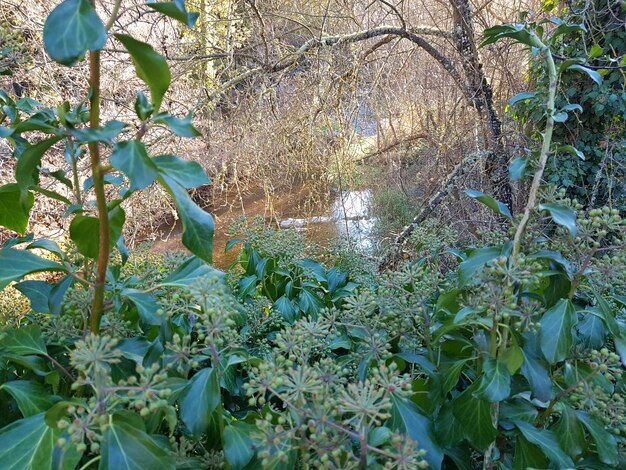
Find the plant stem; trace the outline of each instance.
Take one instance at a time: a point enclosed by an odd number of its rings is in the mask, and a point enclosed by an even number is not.
[[[106,25],[106,30],[109,31],[113,26],[119,15],[119,13],[121,5],[121,0],[116,0],[112,10],[111,15]]]
[[[547,120],[543,137],[543,142],[539,159],[538,166],[531,185],[527,202],[522,218],[515,232],[512,255],[514,259],[520,253],[521,242],[529,220],[531,212],[535,209],[536,202],[539,188],[541,184],[547,161],[550,151],[554,126],[554,118],[553,118],[555,103],[558,80],[556,65],[548,47],[533,33],[530,34],[533,39],[533,46],[538,48],[543,51],[543,55],[547,64],[549,80],[549,91],[547,103]]]
[[[55,359],[49,355],[48,355],[43,356],[47,359],[61,372],[73,383],[76,379],[74,378],[72,374]]]
[[[94,335],[99,333],[104,300],[106,273],[110,255],[109,242],[110,235],[107,204],[100,158],[100,148],[98,142],[90,142],[88,146],[90,155],[94,191],[96,196],[99,225],[99,245],[93,303],[90,318],[90,330]],[[90,75],[90,129],[97,129],[100,124],[100,53],[92,50],[89,55]]]

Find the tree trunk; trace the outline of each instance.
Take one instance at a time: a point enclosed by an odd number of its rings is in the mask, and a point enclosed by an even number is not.
[[[493,104],[493,91],[485,75],[479,56],[473,27],[471,10],[468,0],[450,0],[453,10],[453,19],[454,25],[453,38],[456,49],[461,58],[461,62],[467,81],[467,88],[471,94],[467,97],[471,104],[481,115],[487,136],[487,147],[491,154],[487,161],[486,170],[491,182],[495,197],[512,209],[512,192],[508,177],[508,156],[505,151],[502,139],[502,126]]]

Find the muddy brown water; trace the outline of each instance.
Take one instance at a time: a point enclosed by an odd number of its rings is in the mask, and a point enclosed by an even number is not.
[[[250,218],[261,216],[269,224],[278,228],[281,221],[288,219],[305,220],[304,226],[297,228],[305,233],[309,242],[326,246],[343,231],[334,220],[323,223],[306,223],[306,219],[321,216],[332,216],[333,207],[337,205],[337,199],[328,192],[320,195],[304,184],[269,196],[261,189],[238,194],[233,192],[225,194],[221,198],[221,204],[207,211],[212,214],[215,224],[213,247],[213,264],[223,270],[236,260],[239,250],[234,249],[225,254],[225,248],[229,238],[228,229],[232,222],[242,216]],[[153,242],[152,249],[158,252],[179,251],[188,252],[181,242],[182,232],[182,224],[178,220],[174,225],[161,227],[165,236]]]

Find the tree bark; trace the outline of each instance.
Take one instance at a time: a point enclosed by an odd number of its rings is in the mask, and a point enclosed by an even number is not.
[[[508,177],[508,156],[504,148],[501,122],[495,110],[493,102],[493,91],[485,75],[483,67],[479,57],[473,25],[471,9],[468,0],[450,0],[453,10],[453,21],[454,25],[453,36],[454,43],[461,60],[467,83],[467,87],[471,94],[468,98],[473,107],[480,113],[486,130],[487,142],[487,147],[491,154],[487,160],[486,169],[491,181],[495,197],[512,209],[512,191]]]

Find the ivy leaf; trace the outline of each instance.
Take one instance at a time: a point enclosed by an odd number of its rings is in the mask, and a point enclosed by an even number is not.
[[[185,118],[181,119],[171,115],[168,113],[161,113],[153,117],[153,122],[156,123],[165,124],[176,136],[187,138],[199,137],[202,134],[192,125],[192,115],[188,114]]]
[[[546,359],[552,364],[562,361],[567,357],[573,344],[573,334],[572,330],[577,322],[577,316],[574,307],[569,299],[562,299],[556,304],[543,314],[541,321],[541,329],[540,333],[541,349]]]
[[[534,396],[541,401],[548,401],[552,396],[552,382],[548,373],[547,365],[541,355],[540,347],[534,334],[525,336],[525,343],[522,349],[524,360],[521,367],[521,372],[531,386]]]
[[[579,150],[575,147],[571,145],[570,145],[559,146],[558,151],[564,153],[568,153],[576,156],[580,159],[584,161],[586,160],[586,158],[583,152]]]
[[[251,436],[252,432],[257,429],[253,426],[241,421],[235,421],[224,428],[224,451],[225,457],[229,464],[232,470],[241,470],[251,461],[254,456],[253,444]]]
[[[31,192],[27,192],[25,198],[18,184],[14,183],[0,186],[0,225],[8,229],[23,234],[27,231],[30,212],[34,204],[34,197]]]
[[[455,417],[461,425],[465,436],[469,442],[479,450],[484,451],[494,440],[497,434],[497,430],[493,425],[491,417],[491,404],[486,400],[475,398],[473,395],[477,386],[473,385],[465,390],[462,394],[457,397],[453,403],[453,412]]]
[[[477,200],[489,208],[496,213],[501,215],[505,217],[510,220],[512,220],[512,216],[508,207],[503,203],[494,199],[494,198],[483,193],[479,191],[469,189],[465,191],[466,195]]]
[[[111,165],[115,168],[125,173],[130,181],[130,190],[132,191],[144,189],[154,182],[158,175],[157,167],[148,155],[144,144],[137,140],[131,140],[117,143],[113,152],[110,158]]]
[[[605,429],[603,424],[598,423],[597,421],[586,413],[581,411],[576,411],[576,416],[585,427],[591,436],[595,443],[598,457],[602,462],[608,465],[617,465],[618,461],[617,442],[614,436]]]
[[[43,156],[50,147],[60,140],[60,137],[53,137],[48,139],[41,141],[34,145],[28,147],[19,157],[16,165],[15,174],[16,181],[23,193],[31,186],[37,185],[39,177],[39,167]]]
[[[290,325],[295,321],[296,311],[292,302],[285,294],[275,301],[272,307],[275,311],[277,311]]]
[[[574,458],[582,453],[586,446],[585,436],[581,425],[574,411],[566,405],[561,404],[561,416],[554,426],[550,428],[556,437],[560,445],[563,449],[570,457]]]
[[[50,313],[50,309],[48,303],[50,294],[53,286],[45,281],[27,280],[13,286],[21,293],[29,299],[32,310],[39,313]]]
[[[214,268],[206,263],[201,259],[195,256],[189,258],[184,262],[172,273],[160,283],[160,286],[167,287],[165,286],[174,287],[185,288],[196,281],[199,278],[208,278],[215,277],[223,281],[225,277],[225,273]]]
[[[135,39],[130,36],[116,33],[115,37],[122,43],[129,53],[135,66],[137,76],[147,84],[151,94],[152,103],[156,111],[159,110],[164,96],[170,86],[171,78],[171,74],[167,63],[164,57],[156,52],[150,45]]]
[[[60,314],[62,305],[61,302],[67,290],[73,284],[73,277],[67,276],[55,285],[50,284],[44,281],[33,280],[23,281],[15,285],[15,288],[28,298],[31,304],[31,309],[36,312],[43,313],[49,313],[55,315]]]
[[[426,454],[424,458],[432,469],[440,469],[443,461],[443,453],[435,441],[431,421],[421,414],[417,406],[410,400],[392,395],[391,398],[392,403],[391,416],[389,426],[393,429],[408,434],[413,440],[417,442],[420,448],[426,450]]]
[[[151,437],[146,433],[143,421],[139,416],[131,413],[118,412],[112,415],[110,424],[103,436],[99,470],[134,470],[142,468],[167,469],[175,469],[175,463],[173,455],[161,446]]]
[[[544,454],[539,447],[530,443],[523,435],[519,435],[516,440],[514,455],[513,466],[513,470],[523,470],[544,468],[548,468],[548,461]]]
[[[588,75],[598,86],[602,85],[603,80],[601,75],[597,72],[583,65],[579,64],[574,64],[567,67],[567,70],[573,70],[582,72]]]
[[[43,33],[44,45],[49,56],[58,63],[69,66],[82,59],[87,51],[98,51],[105,47],[106,39],[106,30],[96,12],[88,0],[65,0],[52,11],[45,21]]]
[[[67,271],[67,269],[59,263],[41,258],[27,251],[19,250],[11,248],[0,249],[0,291],[13,281],[16,281],[28,274],[45,271]]]
[[[602,47],[597,44],[594,44],[590,50],[589,53],[589,59],[594,59],[600,57],[604,52]]]
[[[509,176],[512,181],[517,181],[521,180],[524,175],[527,165],[528,161],[526,158],[520,157],[520,158],[513,159],[509,165]]]
[[[577,231],[576,220],[576,214],[573,210],[558,204],[540,204],[538,208],[541,211],[545,211],[549,212],[554,222],[559,225],[564,226],[569,232],[573,239],[576,235]]]
[[[537,92],[524,92],[516,95],[510,99],[508,103],[508,107],[511,107],[520,102],[526,101],[534,98],[537,96]]]
[[[75,243],[78,250],[82,255],[92,259],[98,258],[99,244],[99,221],[97,217],[87,216],[81,214],[77,214],[70,224],[70,239]]]
[[[475,274],[479,273],[484,267],[486,263],[502,255],[503,251],[502,247],[498,246],[493,247],[486,247],[475,250],[468,256],[466,260],[461,263],[459,267],[459,282],[461,287],[467,286],[473,278]]]
[[[220,405],[221,397],[219,383],[217,373],[214,368],[205,368],[196,373],[191,379],[189,387],[180,402],[180,418],[189,430],[195,436],[200,436],[206,431],[211,423],[211,413]]]
[[[4,333],[0,340],[0,350],[11,354],[22,355],[28,355],[32,354],[39,355],[47,355],[47,350],[44,342],[41,336],[41,330],[35,325],[28,325],[17,329],[11,330],[10,334]]]
[[[127,288],[121,291],[121,295],[125,297],[134,304],[142,320],[149,325],[161,325],[163,322],[163,318],[158,316],[155,312],[160,308],[156,297],[150,294],[140,290]]]
[[[180,185],[177,181],[167,176],[163,175],[158,178],[159,183],[169,192],[176,206],[183,225],[183,234],[182,239],[183,245],[200,258],[210,263],[212,259],[214,224],[211,215],[200,208],[192,201],[184,187]]]
[[[153,1],[146,4],[151,8],[169,17],[177,20],[183,23],[189,28],[193,28],[200,14],[196,12],[188,12],[185,7],[185,4],[183,0],[176,0],[172,2],[159,2]]]
[[[109,143],[115,139],[127,125],[121,121],[113,120],[108,122],[102,127],[95,129],[86,128],[82,129],[74,129],[70,131],[77,141],[84,143],[91,142],[96,142]]]
[[[480,46],[481,48],[505,38],[510,38],[524,45],[533,46],[534,43],[529,31],[524,24],[508,24],[504,25],[500,25],[484,30],[484,39]]]
[[[54,469],[53,460],[53,455],[56,443],[61,433],[58,429],[54,429],[48,426],[44,419],[44,412],[14,422],[0,430],[0,461],[4,470],[50,470]]]
[[[571,458],[565,454],[559,445],[553,433],[549,430],[536,428],[531,424],[524,421],[514,421],[515,425],[519,429],[526,440],[540,448],[552,463],[558,468],[575,468],[574,464]]]
[[[152,114],[154,111],[154,107],[147,99],[143,92],[138,92],[135,102],[134,108],[137,115],[140,120],[143,121],[147,120]]]
[[[46,388],[38,382],[23,380],[13,380],[0,385],[0,388],[10,394],[15,400],[23,416],[28,417],[44,412],[61,399],[50,394]]]
[[[521,348],[515,344],[512,344],[506,351],[502,356],[501,360],[511,375],[515,374],[519,370],[522,365],[524,361],[524,357]]]
[[[99,231],[100,224],[98,218],[91,216],[86,216],[81,214],[77,214],[70,224],[70,238],[76,245],[79,252],[86,257],[94,259],[98,257],[100,236]],[[115,246],[121,234],[125,220],[125,212],[121,207],[116,206],[109,211],[109,228],[110,236],[109,244],[111,249]]]
[[[152,160],[156,166],[160,174],[170,178],[186,189],[196,188],[200,186],[210,184],[211,182],[198,162],[185,160],[172,155],[162,155],[153,158]]]

